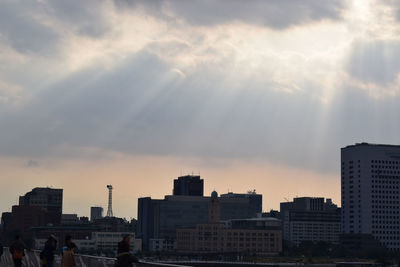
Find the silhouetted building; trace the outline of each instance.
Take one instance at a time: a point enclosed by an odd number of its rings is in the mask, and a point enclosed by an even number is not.
[[[62,214],[61,219],[61,223],[62,225],[75,224],[79,224],[79,219],[77,214]]]
[[[18,206],[13,206],[12,209],[11,215],[5,229],[11,235],[19,234],[25,237],[25,238],[29,238],[30,234],[29,231],[31,227],[44,225],[45,221],[45,214],[44,210],[40,207]],[[8,237],[12,239],[12,236]]]
[[[112,232],[135,232],[136,228],[136,221],[133,221],[129,222],[126,220],[122,218],[114,217],[105,217],[92,222],[91,225],[101,228],[101,231]]]
[[[92,222],[98,219],[104,218],[103,217],[103,208],[101,207],[91,207],[90,216],[90,221]]]
[[[45,225],[49,224],[58,225],[61,223],[62,206],[63,198],[63,189],[43,188],[34,188],[33,190],[27,193],[23,196],[19,196],[19,206],[40,207],[44,210],[45,214]]]
[[[268,212],[263,212],[261,215],[261,217],[265,218],[269,217],[276,218],[280,219],[281,217],[281,215],[279,211],[278,210],[274,210],[272,209]]]
[[[281,209],[280,213],[283,224],[283,239],[289,243],[287,244],[297,246],[306,241],[311,241],[316,243],[321,241],[336,244],[339,242],[339,236],[341,232],[341,213],[339,208],[329,199],[325,202],[324,198],[319,198],[304,197],[300,198],[294,198],[293,202],[287,202],[281,203]]]
[[[189,196],[203,196],[204,192],[204,180],[199,177],[201,176],[186,175],[188,176],[182,176],[177,179],[174,180],[174,182],[173,195],[178,196],[176,195]]]
[[[341,149],[341,180],[342,212],[342,228],[344,234],[369,234],[378,240],[389,249],[400,249],[400,158],[400,146],[394,145],[386,145],[361,143],[359,144],[351,145]]]
[[[254,206],[254,212],[258,213],[262,213],[262,196],[261,194],[257,194],[255,190],[251,191],[246,192],[248,193],[235,193],[229,192],[220,196],[223,198],[233,198],[237,199],[242,198],[249,199],[249,203],[250,203],[253,208]]]
[[[172,247],[171,244],[176,240],[176,230],[180,228],[188,228],[193,227],[197,224],[207,222],[209,217],[209,213],[210,197],[196,196],[178,196],[167,196],[163,199],[152,199],[149,197],[138,199],[138,224],[137,228],[138,238],[143,238],[143,250],[149,250],[151,241],[155,240],[160,244],[169,244],[168,247]],[[238,198],[233,193],[228,194],[218,197],[220,209],[220,220],[238,219],[253,218],[257,216],[257,211],[259,210],[258,203],[247,197],[243,197],[244,194],[238,194]]]
[[[62,189],[42,188],[34,188],[33,190],[19,197],[19,205],[12,207],[12,213],[3,213],[3,217],[4,225],[3,232],[7,242],[10,242],[15,234],[19,234],[23,236],[25,241],[28,245],[32,245],[33,240],[30,230],[31,227],[50,225],[58,225],[61,223],[62,205]]]

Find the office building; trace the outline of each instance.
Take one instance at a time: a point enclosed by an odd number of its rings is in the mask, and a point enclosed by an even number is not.
[[[262,196],[261,194],[257,194],[255,190],[251,191],[246,192],[248,193],[237,193],[229,192],[225,194],[221,194],[221,197],[224,198],[240,199],[241,198],[248,199],[252,207],[254,207],[254,211],[252,212],[258,213],[262,213]]]
[[[98,219],[104,218],[103,217],[103,208],[101,207],[97,207],[97,206],[95,207],[91,207],[90,212],[90,221],[92,222]]]
[[[141,238],[143,242],[143,250],[150,250],[150,240],[157,240],[158,244],[167,244],[170,248],[175,241],[177,229],[195,227],[196,224],[207,222],[209,217],[209,205],[211,197],[180,195],[174,195],[172,196],[167,196],[163,199],[152,199],[148,197],[138,199],[138,219],[137,228],[138,238]],[[258,202],[254,202],[251,197],[242,197],[247,194],[241,194],[237,197],[232,193],[218,197],[220,204],[220,220],[238,219],[253,218],[257,216],[257,212],[260,208]]]
[[[34,241],[35,249],[42,250],[50,234],[54,235],[58,241],[58,248],[62,248],[66,235],[72,235],[73,241],[78,247],[79,251],[109,253],[114,256],[117,251],[118,244],[123,238],[127,234],[131,235],[130,248],[135,252],[141,251],[142,244],[140,239],[135,238],[135,233],[131,232],[107,232],[99,231],[100,229],[90,226],[68,226],[46,227],[38,227],[32,229],[35,234]]]
[[[178,195],[183,196],[203,196],[204,192],[204,180],[199,177],[201,176],[186,175],[188,176],[181,176],[174,180],[174,182],[173,195],[178,196]]]
[[[362,143],[348,146],[341,149],[341,185],[342,207],[342,229],[344,234],[367,234],[371,235],[389,249],[396,250],[400,249],[400,153],[400,146]]]
[[[3,213],[2,218],[3,224],[3,235],[6,242],[11,242],[14,238],[15,233],[24,236],[25,241],[29,243],[32,239],[30,229],[32,227],[50,225],[60,225],[61,221],[62,207],[62,189],[42,188],[34,188],[33,190],[19,197],[19,204],[12,207],[11,213]]]
[[[43,188],[34,188],[33,190],[27,193],[23,196],[19,196],[19,206],[34,207],[39,207],[43,209],[45,213],[45,225],[48,224],[57,225],[61,223],[62,206],[63,198],[63,189]]]
[[[283,239],[290,245],[297,246],[306,241],[317,242],[321,242],[321,241],[335,244],[339,243],[339,237],[341,233],[341,213],[339,208],[329,199],[325,202],[325,198],[300,197],[302,198],[296,198],[291,202],[287,202],[281,203],[280,215],[283,222]]]
[[[75,224],[79,224],[80,222],[80,221],[77,214],[62,214],[61,217],[61,224],[64,225]]]
[[[123,238],[126,234],[131,236],[130,244],[130,248],[135,252],[141,251],[142,249],[142,244],[141,239],[139,239],[135,238],[135,233],[131,232],[93,232],[92,235],[92,241],[94,241],[95,249],[101,251],[111,251],[115,253],[117,252],[118,244]]]
[[[281,221],[275,218],[264,218],[236,219],[224,221],[219,221],[221,208],[217,193],[213,191],[209,204],[209,219],[208,223],[201,223],[192,228],[181,229],[177,229],[176,244],[177,252],[186,253],[237,253],[253,255],[276,255],[282,252],[282,234]]]

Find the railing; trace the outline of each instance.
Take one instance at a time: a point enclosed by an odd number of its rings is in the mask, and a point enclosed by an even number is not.
[[[77,267],[113,267],[115,264],[116,258],[112,258],[86,255],[75,254],[75,258]],[[36,250],[26,250],[23,259],[23,267],[41,267],[40,258],[40,251]],[[0,260],[0,267],[10,267],[14,266],[11,254],[8,249],[9,248],[4,248],[4,252]],[[133,265],[139,267],[151,266],[170,267],[185,267],[181,265],[167,264],[148,262],[140,262]],[[61,259],[60,255],[55,255],[55,259],[53,267],[61,267]]]

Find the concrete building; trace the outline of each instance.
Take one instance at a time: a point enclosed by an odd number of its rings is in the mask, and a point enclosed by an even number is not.
[[[62,214],[61,219],[61,223],[62,225],[75,224],[79,224],[80,222],[77,214]]]
[[[149,240],[149,249],[147,249],[151,252],[173,251],[176,249],[176,245],[175,240],[159,239],[153,238]]]
[[[43,188],[34,188],[33,190],[27,193],[23,196],[19,196],[19,206],[40,207],[44,210],[45,214],[45,225],[50,224],[57,225],[61,223],[62,206],[63,198],[63,189]]]
[[[93,232],[92,235],[92,241],[94,241],[95,247],[96,250],[107,251],[112,251],[116,253],[118,245],[118,244],[122,239],[125,235],[129,234],[131,236],[130,247],[134,252],[137,252],[142,250],[142,243],[141,239],[136,239],[135,237],[135,233],[129,232]]]
[[[176,229],[195,227],[196,224],[208,222],[210,197],[196,196],[187,196],[177,195],[175,196],[167,196],[163,199],[152,199],[148,197],[138,199],[138,216],[137,231],[138,237],[143,240],[143,250],[150,250],[150,239],[161,240],[167,244],[173,244],[176,238]],[[218,198],[220,203],[220,220],[252,218],[257,217],[257,212],[259,208],[257,202],[252,201],[252,198],[239,196],[235,197],[232,193],[227,196],[222,196]]]
[[[115,255],[118,247],[118,244],[126,234],[131,235],[131,239],[130,248],[135,252],[141,251],[142,245],[140,239],[135,238],[135,233],[129,232],[91,232],[92,228],[84,227],[77,227],[73,228],[63,227],[58,227],[57,229],[53,229],[49,232],[48,230],[44,229],[35,229],[37,232],[35,239],[35,248],[39,250],[43,249],[44,245],[47,240],[47,238],[50,233],[54,234],[61,243],[59,242],[59,247],[63,246],[64,239],[66,234],[74,233],[73,237],[73,241],[77,246],[79,251],[87,251],[110,252]]]
[[[188,176],[181,176],[174,180],[174,182],[173,195],[178,196],[176,195],[191,196],[203,196],[204,192],[204,180],[199,177],[201,176],[186,175]]]
[[[104,218],[103,217],[103,208],[101,207],[95,206],[97,207],[91,207],[90,212],[90,221],[92,222],[98,219]]]
[[[5,242],[9,243],[13,240],[15,235],[19,234],[23,236],[24,240],[27,244],[32,245],[33,240],[30,231],[30,227],[50,225],[60,225],[61,221],[62,207],[62,189],[42,188],[34,188],[33,190],[19,197],[19,204],[12,207],[11,213],[2,213],[3,232],[2,234]]]
[[[341,185],[342,207],[342,228],[344,234],[370,234],[388,248],[395,250],[400,249],[400,153],[400,146],[394,145],[386,145],[362,143],[348,146],[341,149]]]
[[[304,197],[300,198],[296,198],[291,202],[285,202],[280,204],[281,208],[280,215],[283,222],[283,239],[290,245],[298,246],[305,241],[319,242],[321,241],[335,244],[339,243],[339,237],[341,233],[341,213],[339,208],[329,199],[325,202],[324,198],[319,198]]]
[[[208,223],[197,224],[194,228],[181,229],[177,229],[176,244],[176,248],[178,252],[195,253],[233,253],[267,255],[275,255],[282,252],[282,234],[281,221],[275,218],[262,218],[240,219],[235,219],[222,222],[219,220],[220,216],[220,203],[217,193],[214,191],[209,202],[209,219]]]
[[[256,190],[252,190],[254,191],[249,191],[246,193],[237,193],[229,192],[225,194],[222,194],[221,197],[224,198],[240,199],[241,198],[248,199],[250,204],[254,207],[256,213],[262,213],[262,195],[256,193]]]

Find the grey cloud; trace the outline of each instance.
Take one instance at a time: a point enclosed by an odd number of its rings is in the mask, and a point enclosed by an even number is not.
[[[40,23],[34,16],[35,12],[41,12],[41,7],[33,2],[11,1],[4,1],[0,3],[0,40],[4,40],[12,46],[16,50],[21,53],[40,52],[49,52],[49,50],[53,50],[53,46],[57,38],[57,34],[52,30]]]
[[[344,1],[340,0],[333,0],[329,1],[319,0],[305,0],[301,1],[279,0],[271,0],[267,1],[261,0],[251,0],[247,1],[237,0],[228,0],[218,1],[206,0],[184,1],[173,0],[163,1],[130,1],[117,1],[121,7],[121,2],[135,7],[141,7],[150,13],[155,12],[156,16],[170,17],[172,13],[178,19],[183,19],[187,22],[193,25],[211,26],[211,25],[228,23],[236,21],[241,21],[245,23],[256,24],[266,26],[277,29],[283,29],[292,26],[327,19],[337,20],[341,17],[341,13],[345,6]]]
[[[394,16],[396,17],[396,19],[400,21],[400,2],[396,0],[382,0],[384,1],[380,2],[392,8]]]
[[[99,37],[106,33],[111,29],[107,17],[105,7],[106,1],[104,0],[97,1],[91,0],[84,1],[76,0],[62,1],[64,0],[53,0],[46,2],[47,11],[49,15],[56,19],[58,19],[68,24],[72,27],[76,28],[78,34],[82,35],[86,35],[94,38]]]
[[[29,160],[26,164],[26,166],[30,168],[34,168],[39,166],[39,162],[36,161],[31,159],[32,160]]]
[[[7,155],[38,157],[43,156],[60,156],[59,146],[94,147],[131,154],[188,156],[250,159],[255,157],[278,163],[282,163],[336,173],[340,147],[354,142],[367,141],[398,143],[400,128],[395,117],[385,114],[399,114],[400,107],[396,104],[400,97],[386,100],[380,103],[374,103],[360,90],[349,88],[340,92],[333,101],[332,108],[328,114],[321,113],[323,104],[304,93],[287,94],[273,90],[274,84],[261,84],[250,81],[241,87],[223,84],[224,76],[221,69],[208,65],[201,65],[184,79],[172,71],[170,66],[149,52],[143,51],[126,60],[113,70],[93,68],[75,74],[43,91],[19,112],[13,112],[0,116],[2,131],[0,135],[0,153]]]
[[[348,70],[349,74],[360,81],[371,82],[378,84],[387,84],[395,81],[396,78],[400,71],[400,41],[395,40],[391,41],[383,40],[377,40],[375,41],[365,42],[359,41],[354,43],[351,52],[348,64]]]
[[[79,35],[85,35],[96,38],[110,31],[109,22],[104,13],[103,8],[105,1],[80,1],[76,0],[66,1],[59,0],[51,1],[17,1],[2,1],[0,4],[0,40],[6,42],[17,51],[21,53],[29,53],[50,54],[56,51],[65,29],[56,29],[47,24],[62,22],[60,23],[69,29],[73,29]]]

